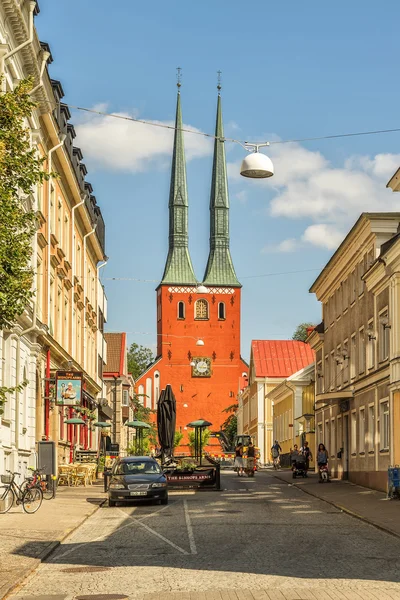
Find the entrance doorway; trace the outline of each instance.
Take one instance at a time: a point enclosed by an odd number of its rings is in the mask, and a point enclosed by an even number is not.
[[[342,457],[343,475],[343,479],[348,479],[349,465],[349,446],[348,442],[349,434],[349,415],[347,414],[343,416],[343,446]]]

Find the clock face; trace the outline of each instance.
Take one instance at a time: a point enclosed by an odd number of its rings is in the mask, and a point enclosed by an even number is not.
[[[192,368],[192,377],[211,377],[211,359],[203,357],[197,357],[193,358],[194,365]]]

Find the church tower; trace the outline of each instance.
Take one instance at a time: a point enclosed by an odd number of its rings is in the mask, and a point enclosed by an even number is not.
[[[146,395],[144,404],[150,408],[156,409],[160,392],[169,383],[174,391],[177,402],[177,430],[187,433],[187,423],[202,418],[212,422],[211,431],[218,431],[227,417],[223,410],[236,402],[240,376],[249,369],[240,356],[240,335],[241,285],[237,279],[230,252],[229,223],[229,200],[226,169],[221,99],[218,92],[213,165],[209,208],[210,216],[209,256],[202,284],[196,279],[189,252],[188,239],[188,213],[189,203],[187,186],[180,90],[178,84],[178,90],[169,200],[169,248],[163,276],[157,290],[157,359],[137,381],[137,393]],[[181,451],[188,452],[186,434],[181,445]]]

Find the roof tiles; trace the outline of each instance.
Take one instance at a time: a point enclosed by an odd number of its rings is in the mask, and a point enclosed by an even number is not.
[[[312,363],[315,359],[314,352],[309,345],[303,342],[291,340],[252,340],[252,353],[254,364],[256,377],[286,378]]]
[[[104,374],[109,373],[123,375],[123,372],[125,364],[126,340],[126,333],[105,333],[104,336],[107,343],[107,364],[104,365],[103,372]]]

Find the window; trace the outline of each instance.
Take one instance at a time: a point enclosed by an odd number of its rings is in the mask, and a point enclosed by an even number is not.
[[[200,299],[196,301],[195,306],[195,318],[199,320],[207,320],[209,317],[209,309],[207,300],[204,299]]]
[[[178,302],[178,319],[182,320],[185,319],[185,303],[183,302]]]
[[[342,352],[343,360],[343,373],[342,377],[343,381],[343,384],[347,383],[349,379],[349,366],[348,345],[348,339],[345,339],[343,343],[343,354]]]
[[[13,363],[12,356],[11,335],[3,332],[2,351],[2,369],[1,367],[2,377],[1,384],[5,387],[12,387],[11,372],[11,367]],[[3,407],[4,412],[2,416],[4,420],[10,421],[12,412],[12,404],[15,399],[15,392],[6,394],[6,401]]]
[[[69,237],[70,233],[69,228],[69,219],[67,215],[65,215],[64,220],[64,228],[63,243],[63,247],[67,260],[69,260]]]
[[[375,440],[375,409],[374,405],[370,405],[368,409],[368,428],[367,437],[368,449],[370,453],[374,452]]]
[[[360,408],[359,413],[359,453],[365,453],[365,410],[364,408]]]
[[[365,344],[364,331],[364,327],[362,327],[359,331],[359,352],[358,350],[359,373],[361,374],[365,372]]]
[[[322,364],[322,360],[317,363],[316,375],[317,387],[317,394],[323,393],[323,377]]]
[[[56,215],[55,212],[55,190],[53,185],[51,183],[50,188],[50,229],[51,233],[55,234]]]
[[[330,323],[328,324],[333,324],[333,323],[335,319],[335,295],[334,295],[330,298],[329,305],[329,309]]]
[[[363,275],[365,271],[364,266],[364,259],[358,266],[357,272],[358,286],[358,295],[361,295],[364,291],[364,282],[362,278]]]
[[[344,362],[342,356],[341,347],[342,346],[338,345],[336,351],[335,362],[336,360],[336,385],[337,387],[341,387],[342,383],[342,376],[343,366]]]
[[[75,272],[77,277],[80,278],[81,274],[81,259],[82,261],[81,254],[81,247],[79,243],[77,246]]]
[[[336,434],[335,423],[335,419],[332,419],[331,422],[331,428],[330,437],[331,443],[330,454],[333,456],[335,454],[336,444]]]
[[[329,356],[327,355],[325,356],[324,373],[324,390],[326,393],[329,389],[329,381],[330,383],[329,376]]]
[[[380,361],[384,361],[389,358],[390,338],[390,329],[388,319],[388,311],[387,309],[380,314],[380,319],[379,344],[379,355]]]
[[[353,271],[350,276],[350,303],[352,303],[355,301],[356,293],[356,273],[357,272]]]
[[[102,357],[98,354],[98,359],[97,372],[98,378],[102,379],[103,375],[103,361]]]
[[[336,364],[334,355],[334,351],[333,350],[330,354],[330,388],[332,391],[335,387],[336,381]]]
[[[342,418],[339,416],[337,420],[337,450],[340,450],[343,446],[343,433]]]
[[[389,403],[386,401],[381,403],[380,426],[380,450],[386,449],[384,450],[389,449]]]
[[[328,420],[326,420],[325,423],[324,442],[328,455],[329,455],[330,450],[329,446],[330,442],[330,438],[329,433],[330,433],[329,428],[330,424]]]
[[[357,448],[357,418],[356,413],[355,411],[351,413],[351,445],[350,443],[351,450],[351,454],[356,454]]]
[[[62,203],[59,197],[58,201],[57,222],[57,237],[60,243],[61,248],[63,248],[63,229],[62,208]]]
[[[123,406],[129,406],[129,391],[127,390],[123,390],[122,403]]]
[[[322,443],[323,443],[323,434],[322,427],[323,429],[322,422],[319,422],[317,425],[317,429],[318,435],[317,444]]]
[[[349,290],[349,279],[346,279],[343,283],[342,303],[342,306],[344,312],[348,307],[349,299],[348,288]]]
[[[340,286],[338,290],[336,292],[336,316],[339,317],[341,316],[342,310],[342,286]]]
[[[354,379],[356,375],[356,335],[352,334],[351,338],[350,349],[350,354],[349,358],[350,362],[350,379]]]
[[[220,302],[218,305],[218,319],[223,320],[226,318],[226,313],[225,304],[224,302]]]
[[[375,362],[375,341],[374,322],[372,319],[368,324],[368,331],[367,354],[367,368],[370,369],[374,368]]]

